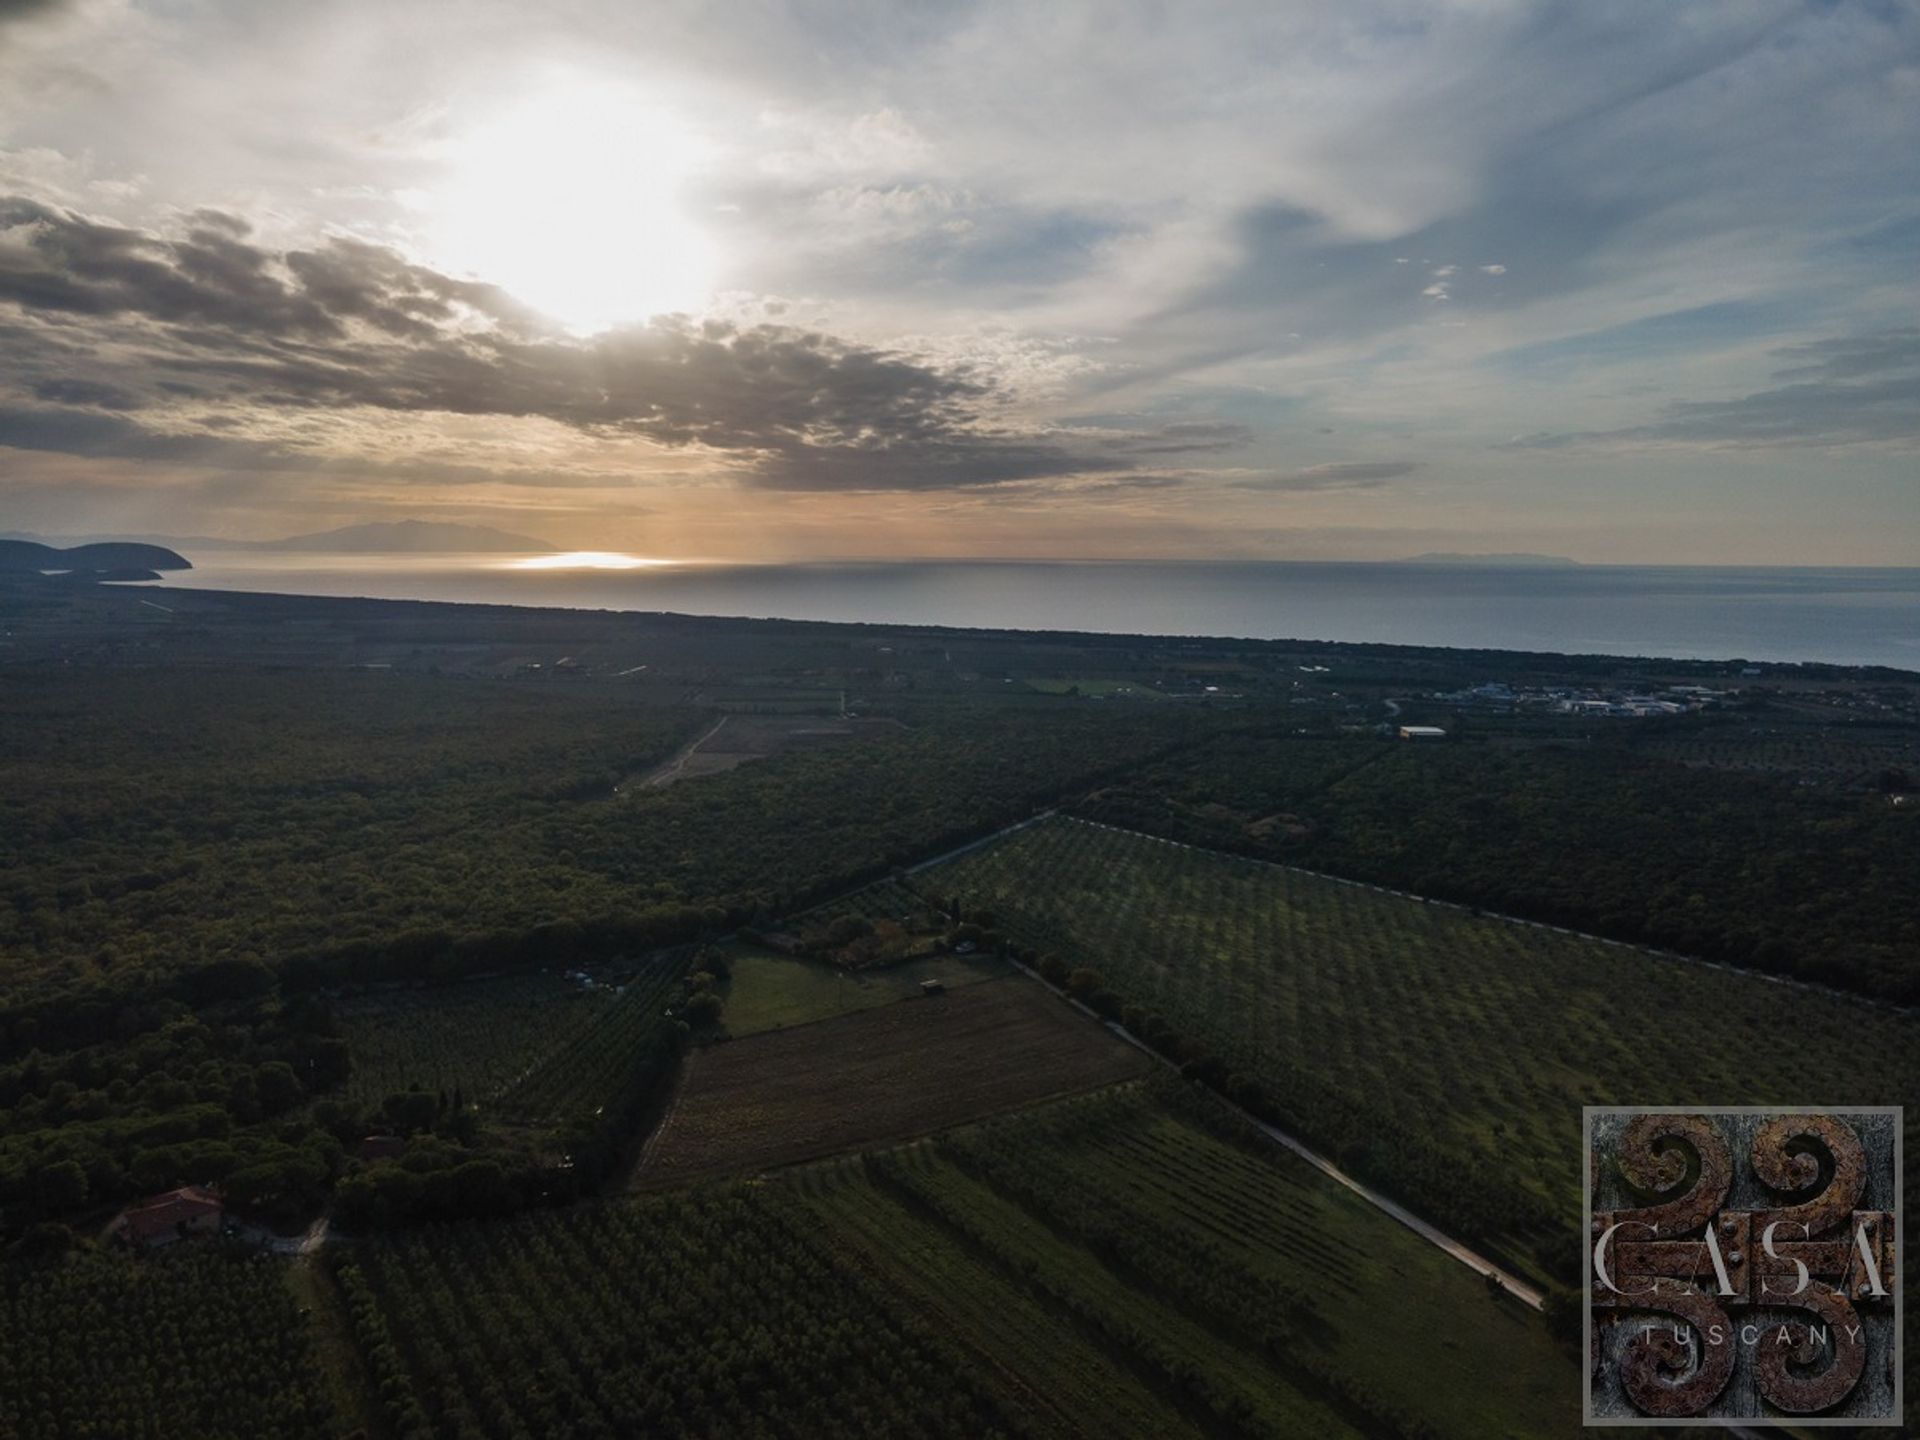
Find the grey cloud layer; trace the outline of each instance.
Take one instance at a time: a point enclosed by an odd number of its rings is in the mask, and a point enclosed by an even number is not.
[[[1208,453],[1246,442],[1241,426],[1177,425],[1082,451],[1053,438],[992,425],[993,385],[974,375],[797,328],[674,321],[578,339],[552,331],[491,287],[449,278],[374,245],[337,238],[316,249],[275,254],[252,242],[239,219],[198,211],[178,238],[105,224],[19,197],[0,201],[0,300],[20,308],[24,323],[11,325],[4,376],[28,395],[66,408],[48,413],[15,407],[0,418],[0,443],[61,450],[158,456],[235,454],[244,441],[176,433],[188,417],[204,428],[208,409],[374,410],[542,418],[600,436],[631,436],[669,447],[699,446],[738,457],[748,482],[773,489],[935,490],[1133,469],[1132,454]],[[129,412],[152,412],[152,426],[126,419]]]
[[[1670,403],[1654,423],[1605,431],[1535,434],[1512,442],[1512,449],[1553,449],[1608,445],[1675,444],[1735,448],[1790,446],[1920,445],[1920,329],[1903,329],[1870,335],[1841,337],[1782,348],[1776,355],[1789,363],[1774,372],[1776,386],[1731,400]]]
[[[1316,465],[1289,472],[1235,482],[1235,488],[1262,491],[1299,492],[1379,487],[1389,481],[1407,476],[1420,468],[1417,461],[1383,461],[1379,462],[1339,462]]]

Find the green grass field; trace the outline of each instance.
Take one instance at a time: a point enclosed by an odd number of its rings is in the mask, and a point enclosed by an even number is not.
[[[850,972],[815,960],[777,955],[738,941],[725,949],[731,974],[725,993],[727,1027],[736,1037],[784,1028],[893,1002],[919,993],[922,980],[938,978],[951,989],[1010,973],[1005,962],[990,956],[944,956],[909,960],[881,968]]]
[[[1580,1105],[1607,1103],[1805,1103],[1807,1083],[1846,1056],[1848,1103],[1898,1103],[1920,1090],[1920,1020],[1895,1011],[1636,949],[1472,913],[1076,821],[1054,819],[927,873],[927,888],[991,910],[1018,941],[1095,970],[1139,1025],[1150,1011],[1257,1082],[1286,1124],[1468,1238],[1511,1240],[1516,1259],[1571,1258],[1579,1213]]]

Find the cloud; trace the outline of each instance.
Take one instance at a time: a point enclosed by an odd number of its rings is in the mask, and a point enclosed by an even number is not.
[[[1678,401],[1669,403],[1659,419],[1649,424],[1602,431],[1535,433],[1506,443],[1507,450],[1675,446],[1727,449],[1920,445],[1920,327],[1815,341],[1778,349],[1774,355],[1789,363],[1772,373],[1777,386],[1725,401]]]
[[[1148,431],[1101,438],[1098,443],[1103,450],[1128,455],[1218,454],[1238,450],[1252,443],[1255,434],[1248,426],[1231,422],[1194,421],[1169,423]]]
[[[1409,475],[1421,467],[1414,461],[1381,461],[1377,462],[1344,462],[1321,464],[1289,472],[1234,482],[1233,488],[1274,492],[1306,492],[1380,487],[1389,481]]]
[[[67,0],[0,0],[0,27],[14,20],[25,18],[61,7]]]
[[[0,374],[44,401],[153,414],[142,424],[69,408],[9,414],[0,441],[26,447],[151,456],[227,453],[235,442],[207,434],[250,412],[425,412],[552,421],[592,436],[716,452],[747,485],[788,490],[929,490],[1132,470],[1128,455],[1074,447],[1067,439],[993,421],[1006,396],[964,366],[942,365],[792,326],[670,319],[581,339],[552,330],[491,287],[446,277],[365,241],[335,239],[315,249],[276,253],[252,242],[242,220],[198,211],[178,237],[104,224],[21,197],[0,200],[0,298],[22,312]],[[1205,450],[1240,441],[1239,427],[1174,426],[1131,440],[1143,455]],[[86,382],[69,378],[76,343],[92,357]]]
[[[93,406],[103,409],[124,411],[139,409],[146,403],[141,396],[120,387],[102,382],[69,376],[37,381],[32,388],[35,398],[64,405]]]

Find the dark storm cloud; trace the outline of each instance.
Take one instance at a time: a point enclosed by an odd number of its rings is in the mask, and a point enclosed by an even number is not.
[[[1383,461],[1379,462],[1349,462],[1322,464],[1286,473],[1234,482],[1234,488],[1264,491],[1299,492],[1377,487],[1412,473],[1419,468],[1418,462],[1408,461]]]
[[[581,339],[559,333],[514,306],[498,290],[437,274],[381,247],[338,238],[315,250],[277,254],[250,241],[245,223],[218,213],[196,212],[179,238],[100,223],[26,199],[0,199],[0,273],[0,297],[24,315],[0,375],[44,399],[124,411],[192,395],[230,409],[373,410],[545,418],[598,436],[632,436],[670,447],[701,446],[738,456],[749,484],[793,491],[943,489],[1133,469],[1125,454],[1083,455],[1045,436],[996,429],[985,419],[997,392],[977,376],[794,327],[670,321]],[[138,427],[81,412],[51,412],[34,421],[19,411],[0,419],[0,443],[134,454],[148,442],[171,454],[185,443],[174,433],[143,441]],[[1141,440],[1143,454],[1219,448],[1239,427],[1173,426]],[[78,346],[92,354],[90,390],[57,372]]]
[[[1777,386],[1727,401],[1675,402],[1652,424],[1604,431],[1534,434],[1509,443],[1508,449],[1558,449],[1601,445],[1678,443],[1715,447],[1829,447],[1920,444],[1920,329],[1904,329],[1876,334],[1836,338],[1784,348],[1774,353],[1788,363],[1772,374]]]

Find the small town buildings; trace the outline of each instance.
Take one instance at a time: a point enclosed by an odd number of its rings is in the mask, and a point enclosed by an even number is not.
[[[1404,725],[1399,727],[1398,734],[1400,739],[1421,741],[1428,740],[1440,740],[1446,737],[1446,731],[1438,727],[1418,725]]]
[[[196,1186],[188,1186],[152,1198],[124,1212],[115,1227],[115,1232],[129,1243],[147,1249],[159,1248],[194,1235],[219,1234],[225,1221],[224,1203],[209,1190]]]

